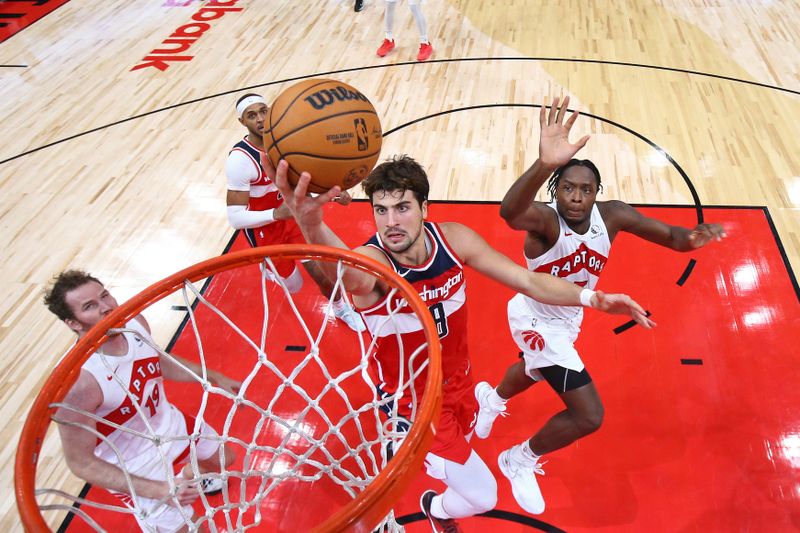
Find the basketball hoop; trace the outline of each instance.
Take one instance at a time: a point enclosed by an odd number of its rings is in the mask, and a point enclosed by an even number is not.
[[[23,428],[15,461],[15,491],[22,522],[27,531],[51,531],[42,511],[68,511],[98,529],[76,504],[104,509],[108,507],[49,488],[36,488],[36,472],[46,433],[60,403],[77,379],[83,363],[114,333],[125,330],[126,324],[151,305],[179,291],[183,294],[203,370],[197,389],[203,398],[197,416],[201,421],[208,397],[215,395],[225,398],[231,405],[224,427],[216,427],[221,441],[246,449],[241,470],[222,471],[217,477],[239,481],[243,491],[239,501],[228,501],[228,489],[223,490],[225,503],[215,507],[201,494],[206,514],[197,523],[216,531],[212,514],[224,512],[228,530],[244,531],[258,526],[260,501],[269,499],[272,489],[282,484],[324,480],[346,492],[345,503],[313,527],[316,532],[371,531],[378,525],[397,529],[391,509],[420,468],[430,444],[441,404],[441,355],[436,328],[429,311],[412,286],[386,266],[352,251],[317,245],[280,245],[246,250],[225,255],[196,264],[149,287],[113,311],[82,338],[53,371],[34,402]],[[326,360],[325,333],[335,330],[323,319],[320,327],[315,326],[318,317],[298,303],[283,285],[280,290],[266,281],[276,259],[318,261],[338,264],[334,294],[342,290],[342,276],[346,267],[368,273],[387,285],[390,295],[387,301],[407,303],[404,312],[411,310],[423,325],[425,342],[401,352],[401,381],[384,396],[376,396],[374,383],[366,369],[376,342],[366,333],[346,333],[356,347],[348,350],[337,341],[336,361]],[[260,341],[254,341],[217,306],[207,300],[193,283],[220,274],[248,268],[259,264],[264,318]],[[257,360],[236,398],[205,380],[204,340],[197,324],[205,315],[228,325],[241,343],[250,347]],[[285,305],[271,315],[277,297],[288,303],[310,347],[306,356],[295,356],[288,371],[272,360],[268,338],[270,316],[286,316],[289,311]],[[258,419],[257,428],[273,423],[302,438],[304,450],[293,450],[285,437],[280,443],[258,441],[255,429],[251,441],[231,432],[231,421],[246,406],[250,406]],[[290,391],[294,401],[301,397],[307,404],[296,420],[316,415],[330,425],[320,436],[314,433],[304,434],[294,422],[273,411],[285,391]],[[270,392],[258,387],[257,393],[272,395],[255,407],[247,381],[266,367],[274,372],[280,385]],[[307,391],[300,378],[307,364],[319,366],[327,381],[319,394]],[[265,472],[251,460],[255,451],[288,458],[291,465],[276,475],[273,470],[274,458]],[[245,484],[253,476],[261,482],[252,502],[245,497]],[[244,524],[241,517],[254,505],[257,522]],[[346,406],[340,414],[337,408],[325,411],[329,396]],[[398,417],[397,405],[401,399],[411,410]],[[408,418],[411,426],[399,427],[397,420]],[[386,321],[391,322],[399,311],[393,308]],[[394,446],[392,454],[378,453],[388,446]],[[239,515],[238,522],[230,517],[233,509]],[[57,498],[66,499],[68,503],[50,503]],[[133,513],[131,509],[119,507],[118,512]],[[156,347],[162,357],[171,355]]]

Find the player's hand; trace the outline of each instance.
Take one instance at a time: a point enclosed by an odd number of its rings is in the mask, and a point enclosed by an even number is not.
[[[712,240],[720,241],[727,236],[723,228],[720,224],[698,224],[690,233],[688,238],[690,246],[694,249],[700,248],[708,243]]]
[[[607,294],[601,291],[596,291],[591,300],[592,307],[611,314],[623,314],[631,316],[635,321],[646,329],[650,329],[656,326],[655,322],[648,318],[646,311],[635,301],[626,294]]]
[[[341,192],[338,196],[335,197],[331,200],[341,205],[345,206],[349,205],[352,201],[352,197],[347,190]]]
[[[274,182],[276,174],[276,170],[273,166],[269,158],[265,152],[260,152],[260,161],[263,168],[269,179]]]
[[[176,477],[177,491],[174,498],[170,497],[166,499],[166,504],[176,507],[190,505],[199,497],[200,489],[197,483],[192,483],[188,480]]]
[[[275,184],[283,196],[285,203],[300,226],[316,226],[322,223],[323,217],[323,206],[328,203],[334,198],[342,194],[341,188],[337,185],[326,192],[314,197],[308,195],[308,186],[311,180],[310,174],[306,172],[301,173],[297,186],[293,188],[288,181],[288,164],[285,160],[281,160],[276,169]]]
[[[570,97],[566,96],[559,108],[559,97],[555,97],[548,109],[544,104],[540,110],[540,124],[541,132],[539,146],[539,158],[545,166],[555,168],[566,164],[589,141],[589,135],[584,136],[574,144],[569,142],[569,133],[579,114],[577,110],[564,122],[564,117],[567,111]]]
[[[219,372],[215,371],[208,371],[208,379],[215,385],[232,394],[235,395],[240,391],[242,384],[240,381],[230,378]]]

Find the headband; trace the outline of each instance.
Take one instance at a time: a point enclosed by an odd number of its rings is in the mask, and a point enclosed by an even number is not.
[[[242,118],[245,110],[251,105],[257,103],[262,103],[266,104],[264,98],[258,95],[250,95],[243,99],[237,104],[236,109],[238,118]]]

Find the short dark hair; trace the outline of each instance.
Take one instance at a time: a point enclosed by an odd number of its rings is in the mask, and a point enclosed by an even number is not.
[[[598,192],[602,191],[602,186],[600,173],[595,164],[589,160],[571,159],[568,163],[556,169],[548,182],[547,189],[551,196],[551,200],[555,198],[559,181],[564,172],[569,168],[576,166],[581,166],[589,169],[595,176],[598,189]]]
[[[90,282],[96,282],[101,285],[103,284],[96,278],[81,270],[67,270],[55,277],[53,283],[46,291],[44,298],[44,303],[52,313],[54,313],[60,320],[75,319],[74,313],[67,303],[65,297],[68,292],[84,285]]]
[[[263,99],[263,96],[259,94],[255,93],[248,93],[242,96],[236,101],[235,108],[245,99],[251,96],[262,97]]]
[[[422,166],[410,156],[405,155],[395,156],[377,166],[362,183],[362,188],[372,204],[374,193],[378,191],[393,191],[398,190],[404,192],[408,190],[412,191],[420,205],[427,200],[430,187],[427,175]]]

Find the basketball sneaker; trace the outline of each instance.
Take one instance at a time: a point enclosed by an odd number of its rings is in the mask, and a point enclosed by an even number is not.
[[[354,9],[355,12],[360,12],[364,7],[364,0],[355,0]]]
[[[436,492],[432,490],[428,490],[423,493],[420,499],[420,506],[423,513],[428,519],[431,525],[433,533],[462,533],[462,530],[455,519],[443,519],[435,517],[431,514],[431,507],[433,498],[436,496]]]
[[[431,43],[421,43],[420,46],[417,57],[417,61],[424,61],[431,57],[433,50]]]
[[[223,480],[220,478],[211,477],[209,478],[205,478],[201,480],[200,487],[201,491],[205,494],[211,496],[218,494],[222,491],[224,484]]]
[[[353,330],[357,332],[362,332],[366,330],[366,326],[361,317],[350,305],[345,302],[343,298],[340,298],[332,303],[333,312],[335,317],[343,321]]]
[[[493,423],[498,415],[507,416],[505,404],[499,407],[492,404],[489,398],[494,389],[485,381],[477,384],[475,388],[474,393],[479,405],[479,410],[474,429],[476,436],[481,439],[485,439],[489,436]]]
[[[545,508],[545,503],[536,479],[536,475],[545,475],[542,467],[543,463],[523,457],[520,444],[502,452],[498,457],[498,464],[502,473],[511,483],[513,496],[522,509],[532,514],[541,514]]]
[[[385,57],[389,52],[395,48],[395,40],[384,39],[381,45],[377,51],[377,55],[380,57]]]

